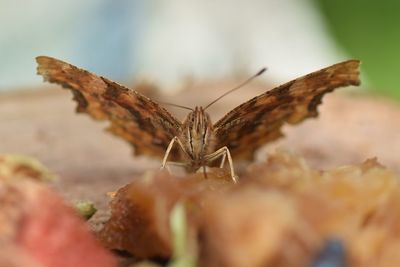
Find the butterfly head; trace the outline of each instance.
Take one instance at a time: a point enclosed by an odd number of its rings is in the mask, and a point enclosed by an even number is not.
[[[193,160],[197,161],[201,161],[205,155],[209,153],[213,149],[212,144],[213,128],[211,120],[209,114],[205,112],[202,107],[196,107],[193,111],[189,113],[183,123],[183,127],[181,139],[185,147],[187,153],[191,156]]]

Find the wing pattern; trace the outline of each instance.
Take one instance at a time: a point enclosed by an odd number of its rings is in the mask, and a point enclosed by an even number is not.
[[[339,87],[360,84],[359,75],[359,60],[348,60],[306,75],[275,88],[244,103],[234,109],[227,114],[214,125],[217,139],[218,147],[227,146],[235,160],[240,159],[249,160],[253,158],[255,150],[265,143],[270,142],[282,136],[281,128],[284,123],[295,124],[299,123],[305,119],[311,117],[316,117],[318,114],[317,107],[321,102],[322,97],[327,93]]]
[[[136,155],[146,155],[162,158],[169,143],[174,136],[178,135],[181,128],[181,123],[166,110],[150,99],[133,90],[131,90],[100,76],[96,75],[54,58],[44,56],[40,56],[36,58],[38,65],[37,72],[43,76],[45,81],[62,85],[63,87],[71,90],[77,103],[77,112],[87,113],[96,120],[110,120],[110,125],[108,130],[114,134],[121,137],[130,143],[135,149],[134,151]],[[178,155],[176,150],[171,153],[171,159],[177,159]]]

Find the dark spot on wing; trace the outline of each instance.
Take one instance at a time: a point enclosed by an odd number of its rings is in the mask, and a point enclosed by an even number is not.
[[[103,96],[107,99],[110,98],[117,98],[121,93],[121,86],[118,86],[114,83],[102,77],[101,78],[107,86]]]
[[[295,97],[290,94],[290,89],[291,87],[294,83],[294,81],[291,82],[280,87],[272,91],[271,90],[272,95],[276,98],[277,102],[281,103],[285,102],[286,103],[292,102],[294,98]]]
[[[323,95],[325,94],[323,93],[318,95],[317,95],[312,98],[308,106],[308,111],[310,112],[314,112],[319,104],[321,103]]]
[[[73,99],[78,103],[78,105],[76,109],[79,112],[85,111],[88,106],[88,102],[84,96],[81,92],[76,90],[72,90],[73,95]]]

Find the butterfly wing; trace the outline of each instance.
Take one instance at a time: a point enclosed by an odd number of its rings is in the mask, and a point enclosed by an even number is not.
[[[135,149],[135,155],[141,155],[141,154],[158,157],[163,157],[166,149],[173,137],[177,135],[182,124],[164,109],[150,99],[133,90],[128,89],[116,83],[102,77],[96,75],[54,58],[44,56],[40,56],[35,59],[38,64],[37,70],[39,74],[43,76],[45,81],[62,85],[63,87],[71,90],[77,103],[77,112],[87,113],[93,118],[97,120],[106,120],[110,121],[109,131],[129,142]],[[171,159],[177,158],[177,152],[171,154]]]
[[[359,75],[359,60],[348,60],[317,71],[284,84],[254,98],[235,108],[227,114],[214,125],[218,147],[228,146],[233,158],[249,160],[253,158],[255,150],[265,143],[272,141],[282,136],[281,129],[283,123],[296,124],[310,117],[318,116],[317,107],[321,102],[323,95],[339,87],[360,84]]]

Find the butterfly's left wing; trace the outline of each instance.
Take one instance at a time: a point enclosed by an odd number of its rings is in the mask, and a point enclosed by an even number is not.
[[[72,91],[74,98],[78,104],[77,111],[89,114],[93,118],[97,120],[107,120],[110,122],[109,131],[127,141],[134,147],[136,155],[144,155],[162,158],[169,143],[174,136],[178,135],[182,124],[166,110],[150,99],[142,95],[138,92],[124,87],[103,77],[94,74],[57,59],[45,56],[40,56],[36,58],[38,65],[38,74],[42,75],[46,81],[58,84]],[[176,149],[171,152],[170,158],[174,160],[178,159],[179,155]]]
[[[265,143],[272,141],[282,136],[281,128],[284,123],[295,124],[300,122],[309,117],[316,117],[318,114],[317,107],[321,102],[323,95],[339,87],[360,84],[359,75],[359,60],[348,60],[317,71],[284,84],[254,98],[246,102],[232,110],[214,125],[217,141],[217,148],[226,146],[230,149],[231,154],[234,159],[243,159],[248,160],[253,158],[255,150]]]

